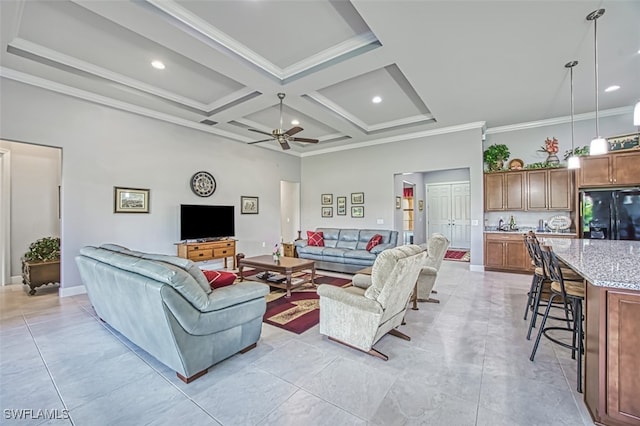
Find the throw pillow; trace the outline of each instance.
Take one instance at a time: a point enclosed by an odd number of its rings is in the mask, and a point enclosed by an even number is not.
[[[311,246],[315,246],[324,247],[324,239],[323,232],[321,231],[316,232],[312,231],[307,231],[308,245]]]
[[[212,289],[220,288],[226,286],[232,285],[235,281],[237,277],[236,274],[230,272],[211,270],[203,270],[203,272]]]
[[[375,246],[379,245],[382,241],[382,236],[378,234],[375,234],[369,241],[366,247],[367,252],[368,251],[371,251]]]

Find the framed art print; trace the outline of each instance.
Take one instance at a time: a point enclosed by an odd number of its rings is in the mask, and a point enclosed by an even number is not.
[[[364,206],[352,206],[351,209],[351,217],[356,218],[363,218],[364,216]]]
[[[259,198],[252,196],[241,196],[241,214],[259,214]]]
[[[321,212],[321,216],[324,217],[333,217],[333,207],[322,207]]]
[[[333,203],[333,194],[322,194],[321,197],[321,204],[324,205],[332,205]]]
[[[363,192],[359,192],[357,193],[352,193],[351,196],[351,204],[364,204],[364,194]]]
[[[149,198],[150,190],[148,189],[132,188],[114,187],[114,213],[149,213]]]

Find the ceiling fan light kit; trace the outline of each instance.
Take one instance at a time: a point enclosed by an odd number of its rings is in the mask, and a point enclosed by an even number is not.
[[[594,22],[594,54],[595,76],[595,108],[596,137],[590,142],[590,155],[598,155],[608,153],[608,143],[605,139],[600,137],[599,128],[599,118],[598,114],[599,104],[598,64],[597,37],[597,20],[605,13],[605,9],[598,9],[588,14],[586,19]]]
[[[278,142],[283,150],[291,149],[290,148],[289,142],[318,143],[318,139],[292,137],[296,134],[304,130],[302,127],[296,126],[286,131],[283,128],[283,99],[287,96],[283,93],[278,93],[277,95],[280,101],[280,121],[279,128],[275,129],[270,133],[265,132],[257,129],[249,129],[247,130],[265,135],[272,136],[268,139],[261,140],[259,141],[249,142],[249,144],[254,144],[274,140]]]

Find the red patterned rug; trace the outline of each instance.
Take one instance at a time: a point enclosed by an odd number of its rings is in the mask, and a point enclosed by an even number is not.
[[[300,286],[292,290],[290,299],[285,298],[286,291],[284,290],[272,287],[272,291],[267,296],[267,309],[263,318],[263,322],[286,330],[297,334],[301,334],[309,329],[319,323],[319,297],[316,292],[316,288],[309,283]],[[315,285],[328,284],[343,287],[351,286],[351,280],[349,279],[327,276],[315,274]],[[301,273],[294,274],[294,278],[308,278],[310,274]],[[254,271],[244,271],[244,277],[254,275]]]
[[[470,261],[470,255],[468,250],[457,250],[453,249],[451,250],[447,250],[444,259],[445,260],[461,261],[468,262]]]

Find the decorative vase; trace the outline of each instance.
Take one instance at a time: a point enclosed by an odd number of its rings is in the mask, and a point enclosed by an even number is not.
[[[547,164],[553,164],[555,165],[560,164],[560,161],[558,157],[555,153],[549,153],[547,158],[546,161]]]

